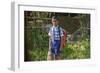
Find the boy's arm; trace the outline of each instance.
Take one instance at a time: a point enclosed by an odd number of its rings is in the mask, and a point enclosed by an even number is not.
[[[51,50],[51,37],[49,35],[49,50]]]
[[[51,27],[48,34],[49,38],[49,52],[51,49],[51,34],[52,36],[51,31]]]

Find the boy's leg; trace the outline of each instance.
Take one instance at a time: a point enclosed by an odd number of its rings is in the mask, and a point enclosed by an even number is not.
[[[55,60],[61,60],[61,58],[60,54],[55,56]]]
[[[54,57],[52,53],[50,52],[52,51],[48,51],[47,60],[54,60]]]
[[[60,48],[57,50],[57,54],[55,56],[55,60],[61,60],[61,53]]]
[[[55,55],[50,51],[48,51],[47,60],[61,60],[60,51],[57,55],[53,56]]]
[[[56,40],[56,45],[55,43],[56,51],[55,60],[61,60],[61,56],[60,53],[61,55],[60,49],[60,45],[61,41],[60,40]]]

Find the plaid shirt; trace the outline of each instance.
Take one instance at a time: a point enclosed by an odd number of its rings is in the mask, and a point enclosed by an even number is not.
[[[50,36],[52,40],[60,40],[60,37],[64,36],[63,33],[62,28],[58,26],[52,26],[49,31],[48,35]]]

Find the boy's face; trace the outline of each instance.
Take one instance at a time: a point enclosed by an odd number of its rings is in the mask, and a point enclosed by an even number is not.
[[[59,20],[55,19],[52,19],[52,23],[55,27],[56,26],[59,24]]]

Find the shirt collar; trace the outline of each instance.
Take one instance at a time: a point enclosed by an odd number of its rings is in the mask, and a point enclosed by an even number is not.
[[[55,26],[52,27],[59,27],[59,25]]]

